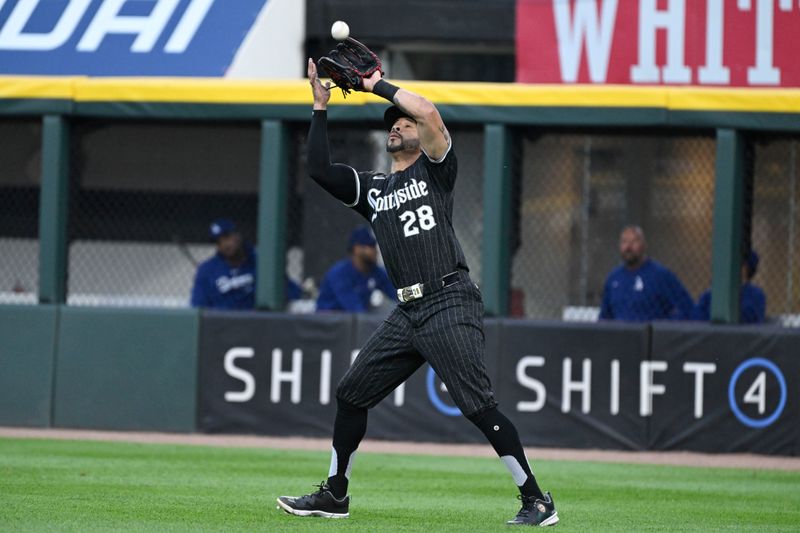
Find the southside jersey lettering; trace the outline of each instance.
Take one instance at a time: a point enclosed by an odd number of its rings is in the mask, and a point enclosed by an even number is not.
[[[388,175],[374,172],[353,172],[357,177],[357,197],[354,203],[348,205],[367,219],[371,224],[379,244],[390,279],[396,287],[401,288],[420,282],[430,282],[458,269],[468,270],[466,259],[452,227],[453,193],[457,172],[457,159],[451,147],[439,163],[431,160],[423,153],[409,168]]]
[[[427,182],[418,183],[416,179],[412,179],[411,184],[406,183],[404,187],[385,196],[381,196],[381,190],[373,188],[369,189],[367,201],[375,212],[372,216],[373,221],[377,215],[377,212],[393,209],[398,209],[409,200],[415,199],[428,195]]]

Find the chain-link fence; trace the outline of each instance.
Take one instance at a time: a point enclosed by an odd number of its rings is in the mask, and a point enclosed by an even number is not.
[[[610,273],[621,264],[620,231],[629,224],[643,228],[647,255],[673,272],[689,294],[689,305],[680,296],[682,290],[659,273],[647,269],[623,270],[609,282],[608,306],[614,318],[654,319],[671,314],[691,314],[696,297],[710,285],[711,259],[711,231],[714,179],[715,143],[712,135],[651,133],[541,132],[530,128],[521,132],[518,150],[516,195],[520,201],[514,217],[515,236],[512,245],[512,315],[538,318],[594,321],[600,313],[605,283]]]
[[[575,320],[597,320],[608,275],[621,264],[620,230],[628,224],[642,226],[649,256],[673,271],[694,302],[710,285],[715,143],[712,134],[614,131],[545,131],[529,128],[516,131],[513,221],[508,243],[512,251],[511,316]],[[128,305],[187,306],[197,264],[216,253],[208,237],[209,222],[220,217],[234,220],[248,242],[256,240],[260,128],[257,122],[114,121],[85,119],[72,122],[70,162],[68,303],[72,305]],[[760,134],[750,137],[743,249],[751,247],[761,256],[754,283],[765,290],[767,321],[800,328],[800,179],[798,138]],[[38,283],[38,239],[41,120],[16,118],[1,120],[0,219],[0,303],[36,303]],[[289,127],[290,173],[287,236],[287,275],[304,286],[304,297],[289,308],[298,312],[313,312],[317,287],[332,264],[346,256],[348,235],[363,219],[327,194],[310,179],[305,168],[307,123],[293,123]],[[479,126],[450,125],[460,166],[452,221],[476,281],[480,281],[483,216],[483,129]],[[329,124],[332,159],[362,169],[388,170],[391,162],[385,151],[386,132],[376,124]],[[647,297],[652,280],[645,275],[630,280],[635,298]]]
[[[188,306],[197,264],[214,255],[215,249],[209,238],[209,223],[216,218],[228,218],[235,222],[246,240],[252,242],[256,237],[260,128],[258,123],[225,123],[81,120],[73,123],[70,171],[68,305]]]
[[[41,161],[41,119],[0,119],[0,162],[0,258],[0,303],[15,303],[34,304],[38,301],[39,263],[39,204]]]
[[[308,175],[306,168],[308,122],[293,125],[290,137],[293,150],[290,167],[291,180],[288,225],[288,272],[291,277],[303,279],[308,301],[296,303],[290,309],[300,312],[310,312],[315,309],[313,299],[325,274],[334,263],[347,256],[348,236],[354,228],[366,222],[360,215],[344,206],[315,183]],[[454,202],[453,225],[463,247],[474,280],[480,281],[481,270],[483,145],[483,129],[476,127],[451,127],[450,131],[458,159],[459,170]],[[385,149],[387,131],[368,125],[329,123],[328,130],[332,162],[345,163],[359,170],[375,170],[389,173],[391,160]],[[375,312],[385,312],[393,303],[385,301],[376,306]]]
[[[752,205],[750,223],[751,247],[760,257],[752,283],[763,288],[766,298],[767,321],[800,328],[800,234],[800,139],[760,135],[751,143],[752,167]]]

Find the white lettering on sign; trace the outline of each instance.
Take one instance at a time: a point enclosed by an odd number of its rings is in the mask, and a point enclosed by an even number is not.
[[[756,404],[758,407],[758,414],[763,415],[766,409],[766,372],[761,371],[746,392],[743,398],[744,403]]]
[[[78,44],[77,49],[83,52],[93,52],[97,49],[107,34],[133,34],[137,36],[131,48],[131,52],[142,53],[150,52],[178,4],[179,0],[156,0],[156,4],[150,14],[146,16],[121,16],[120,12],[127,0],[105,0],[95,16]]]
[[[0,49],[13,50],[47,51],[56,49],[63,45],[71,36],[92,0],[70,0],[66,7],[51,31],[47,33],[24,33],[24,29],[32,14],[41,0],[20,0],[14,8],[5,24],[0,31]]]
[[[696,71],[695,83],[703,85],[732,85],[732,66],[738,67],[742,79],[733,80],[735,84],[754,86],[775,86],[784,83],[780,66],[775,64],[776,29],[783,32],[783,39],[786,43],[786,32],[797,31],[797,21],[776,25],[775,18],[790,15],[800,20],[800,0],[738,0],[734,2],[723,0],[640,0],[620,5],[619,0],[551,0],[547,8],[529,7],[522,16],[534,32],[549,22],[541,22],[544,9],[552,9],[552,24],[556,41],[552,49],[552,63],[541,61],[541,43],[537,41],[537,50],[520,49],[523,65],[528,63],[535,74],[523,74],[521,81],[535,81],[538,76],[548,77],[552,74],[563,83],[580,82],[582,61],[588,68],[588,81],[592,83],[690,84]],[[636,49],[635,62],[623,64],[616,57],[621,47]],[[790,84],[797,84],[797,67],[784,65]],[[727,20],[731,10],[750,13],[749,19],[740,16]],[[693,21],[704,15],[705,25],[697,25]],[[786,61],[786,53],[782,50],[781,61]],[[725,35],[726,22],[730,35]],[[527,51],[531,59],[524,58]]]
[[[666,10],[658,10],[656,0],[641,0],[639,7],[638,56],[638,64],[631,68],[631,81],[638,83],[656,83],[660,81],[667,83],[689,83],[691,79],[691,70],[684,64],[685,0],[668,0],[668,6]],[[667,36],[667,65],[661,69],[656,63],[656,34],[659,29],[665,31]]]
[[[154,5],[149,15],[143,16],[122,15],[121,11],[130,0],[103,0],[75,48],[81,52],[94,52],[100,47],[106,36],[117,34],[136,35],[130,49],[133,53],[148,53],[152,51],[178,7],[180,0],[150,0]],[[0,50],[48,51],[58,49],[70,39],[91,5],[92,0],[69,0],[51,31],[42,33],[25,32],[25,28],[43,0],[20,0],[13,8],[7,20],[0,30]],[[191,0],[163,48],[165,53],[183,53],[191,43],[199,28],[216,0]],[[6,0],[0,0],[1,9]]]
[[[669,364],[665,361],[642,361],[640,365],[640,416],[651,416],[653,413],[653,395],[664,395],[666,391],[665,385],[654,383],[654,372],[666,372]]]
[[[581,411],[585,414],[589,413],[591,409],[591,359],[585,358],[582,363],[582,379],[575,381],[572,380],[572,358],[566,357],[563,361],[562,384],[562,412],[566,413],[571,411],[571,400],[572,392],[576,391],[581,393]]]
[[[275,348],[272,352],[271,379],[270,399],[272,403],[279,403],[281,400],[281,383],[286,382],[290,383],[290,399],[291,403],[296,404],[300,403],[301,395],[302,373],[302,350],[296,348],[292,352],[292,363],[289,371],[282,370],[282,359],[283,353],[281,349]]]
[[[724,9],[723,0],[707,0],[705,64],[698,69],[698,79],[701,84],[727,84],[731,81],[729,68],[723,65]]]
[[[235,361],[239,358],[252,358],[254,355],[254,349],[250,347],[234,347],[227,351],[224,357],[224,370],[230,376],[243,382],[245,388],[241,391],[228,391],[224,393],[225,400],[229,402],[247,402],[253,398],[255,391],[255,380],[252,374],[246,370],[236,366]]]
[[[215,0],[194,0],[189,6],[165,46],[164,51],[168,53],[182,53],[186,50]]]
[[[544,366],[545,358],[541,356],[525,356],[520,359],[516,367],[516,375],[518,383],[522,386],[535,392],[537,396],[536,400],[532,401],[519,401],[516,406],[518,411],[523,412],[535,412],[539,411],[544,407],[546,400],[546,390],[544,384],[540,381],[527,375],[526,370],[530,367],[540,367]]]
[[[773,64],[773,0],[757,0],[756,9],[756,65],[747,69],[748,83],[755,85],[776,85],[780,83],[780,71]]]
[[[572,16],[570,16],[570,2],[553,0],[553,8],[557,35],[559,60],[563,81],[573,83],[577,81],[581,55],[585,45],[588,56],[589,79],[594,83],[603,83],[606,79],[617,8],[617,0],[606,0],[602,2],[600,21],[597,17],[597,6],[595,0],[575,2]]]
[[[716,364],[712,363],[686,362],[683,365],[683,371],[687,373],[694,373],[695,377],[694,392],[694,417],[699,420],[703,415],[704,377],[705,374],[712,374],[716,372]]]

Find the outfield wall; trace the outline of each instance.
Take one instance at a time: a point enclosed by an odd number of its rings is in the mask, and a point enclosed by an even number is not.
[[[0,306],[0,425],[124,430],[263,434],[329,437],[335,412],[336,384],[380,319],[372,316],[337,314],[298,317],[279,313],[224,313],[171,310],[76,309],[65,306]],[[502,319],[486,319],[487,369],[504,412],[516,423],[524,444],[534,446],[646,450],[683,450],[797,455],[800,451],[800,332],[774,327],[747,328],[684,323],[623,324],[619,323],[579,324]],[[370,413],[369,438],[443,442],[481,442],[483,437],[458,411],[435,374],[425,365]]]

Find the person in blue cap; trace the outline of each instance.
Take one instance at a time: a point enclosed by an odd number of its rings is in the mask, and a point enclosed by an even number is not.
[[[396,290],[389,279],[385,269],[377,265],[378,254],[376,241],[368,226],[360,226],[352,231],[348,241],[348,257],[337,262],[326,273],[322,281],[317,302],[317,311],[334,311],[367,312],[372,309],[371,300],[373,291],[379,290],[389,297],[392,301],[396,301]]]
[[[217,219],[210,224],[209,237],[216,245],[217,253],[198,266],[191,295],[191,306],[227,310],[247,310],[255,308],[256,268],[256,256],[254,248],[245,241],[234,223],[228,219]],[[287,277],[287,300],[297,299],[301,297],[302,291],[298,285]]]
[[[765,322],[766,306],[766,296],[763,290],[751,282],[756,273],[760,259],[756,251],[751,251],[745,255],[741,270],[742,283],[740,291],[740,323],[749,324],[759,324]],[[696,304],[693,319],[706,321],[710,320],[711,296],[711,290],[709,289],[701,294]]]
[[[689,320],[692,316],[694,306],[692,298],[676,275],[664,266],[646,255],[646,243],[643,231],[639,226],[626,226],[620,234],[619,249],[623,263],[612,271],[605,282],[599,318],[606,319],[630,321],[671,320]]]

